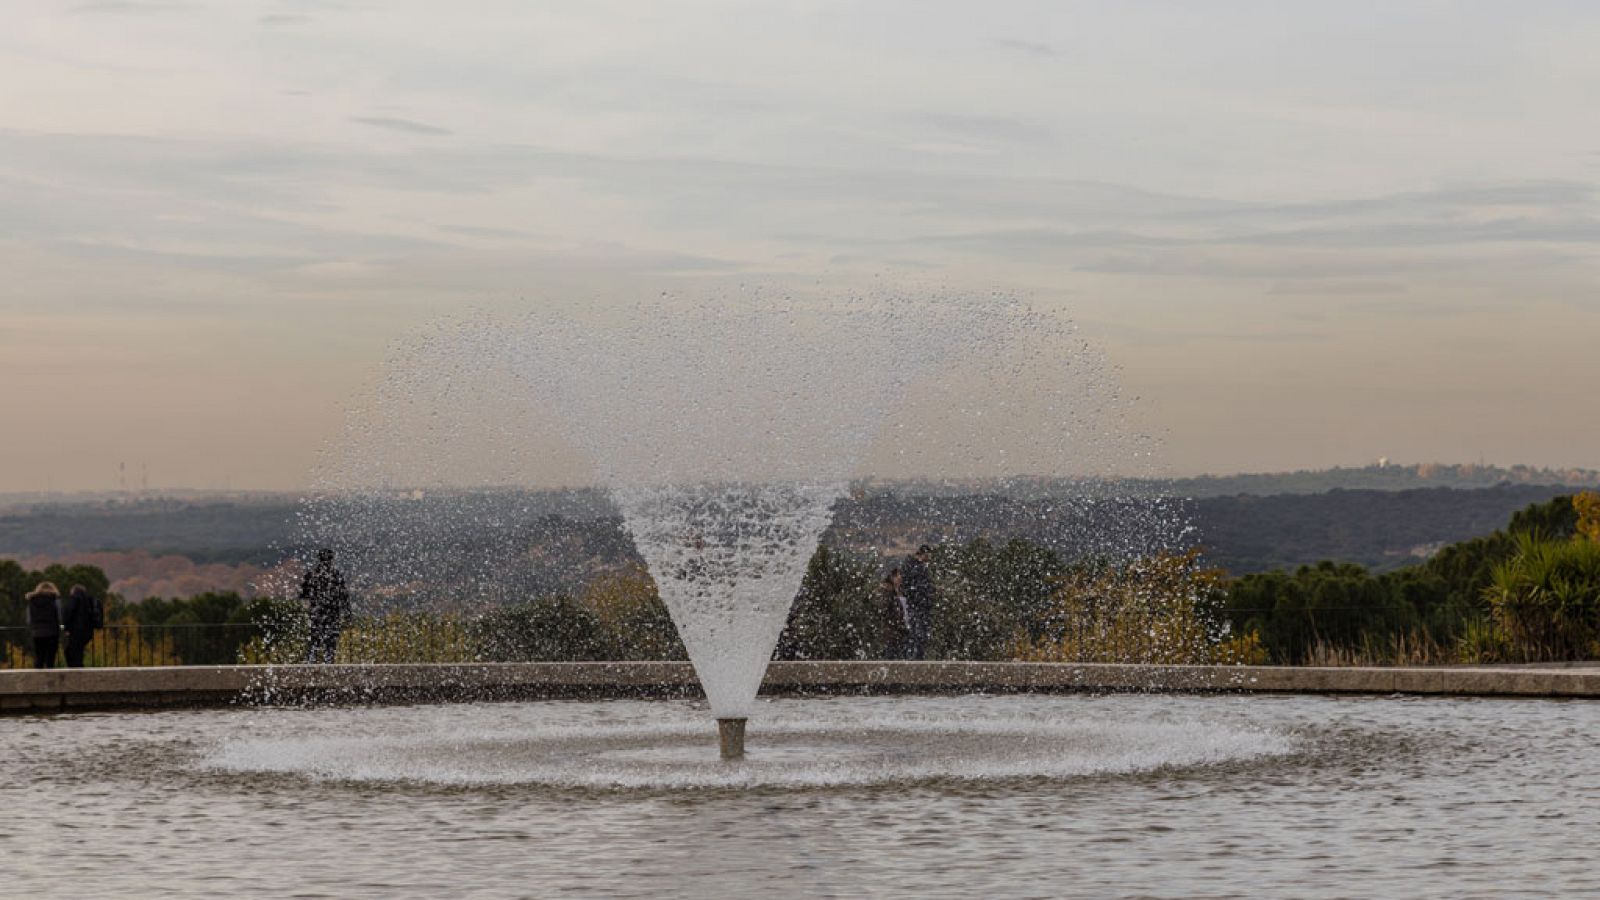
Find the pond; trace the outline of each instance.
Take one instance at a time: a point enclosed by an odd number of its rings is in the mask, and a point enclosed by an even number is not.
[[[0,719],[0,744],[9,772],[0,788],[4,895],[548,897],[552,896],[995,897],[1128,896],[1186,897],[1567,896],[1600,892],[1591,852],[1600,822],[1600,704],[1582,701],[1115,694],[763,699],[750,723],[749,758],[734,764],[717,759],[716,734],[702,704],[678,701],[547,702],[354,708],[248,708]]]

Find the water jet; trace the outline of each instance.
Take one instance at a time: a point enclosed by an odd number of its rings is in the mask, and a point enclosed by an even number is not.
[[[1143,539],[1167,514],[1154,505],[1144,518],[1095,511],[1096,494],[1040,496],[1038,481],[1069,471],[1097,492],[1090,470],[1124,464],[1141,453],[1102,437],[1119,433],[1117,392],[1068,324],[1002,297],[751,297],[734,302],[661,299],[616,315],[544,310],[521,322],[466,322],[442,326],[401,355],[373,401],[352,420],[347,453],[317,479],[304,545],[336,548],[359,595],[458,604],[462,597],[481,598],[486,608],[517,603],[538,583],[560,583],[567,574],[523,578],[518,567],[568,557],[592,579],[595,556],[568,553],[554,524],[550,549],[529,553],[538,512],[448,488],[469,479],[497,490],[531,488],[552,440],[584,463],[601,511],[578,514],[615,521],[645,569],[705,692],[724,759],[742,758],[745,725],[812,558],[861,478],[944,479],[984,490],[989,537],[1023,536],[1078,557],[1119,558],[1149,550]],[[930,537],[960,532],[957,507],[894,507],[924,519],[860,538],[880,559],[911,532]],[[414,484],[439,484],[433,493],[400,489]]]

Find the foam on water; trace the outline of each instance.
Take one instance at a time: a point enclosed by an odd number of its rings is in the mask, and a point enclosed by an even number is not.
[[[237,737],[222,743],[199,763],[203,768],[237,774],[280,775],[349,782],[401,782],[454,786],[520,785],[588,789],[818,788],[944,781],[971,782],[1120,776],[1249,760],[1292,753],[1296,742],[1283,734],[1237,723],[1197,718],[1137,719],[1101,714],[1054,717],[1009,702],[1000,713],[948,701],[898,701],[891,712],[878,700],[869,721],[856,720],[835,707],[768,705],[743,762],[717,761],[703,725],[680,708],[659,704],[632,710],[624,722],[597,715],[592,725],[530,720],[517,724],[460,726],[448,713],[411,715],[406,730],[354,728],[356,733]]]

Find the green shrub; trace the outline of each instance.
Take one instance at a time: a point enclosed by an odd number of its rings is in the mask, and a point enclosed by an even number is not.
[[[1525,661],[1572,660],[1592,658],[1600,653],[1600,543],[1584,540],[1548,540],[1533,532],[1515,535],[1515,554],[1493,570],[1492,582],[1486,593],[1497,626],[1512,658]]]
[[[598,616],[591,608],[564,596],[553,596],[516,604],[488,612],[470,625],[471,640],[484,660],[501,662],[566,661],[588,661],[605,659],[609,647]]]

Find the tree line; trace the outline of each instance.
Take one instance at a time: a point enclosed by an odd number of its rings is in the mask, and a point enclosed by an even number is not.
[[[1299,568],[1246,575],[1229,583],[1224,610],[1232,629],[1258,634],[1272,661],[1287,664],[1479,663],[1557,661],[1600,657],[1600,495],[1588,492],[1531,505],[1512,516],[1508,526],[1487,536],[1452,544],[1420,564],[1377,575],[1358,565],[1327,561]]]
[[[1335,561],[1235,577],[1207,564],[1200,550],[1131,560],[1063,559],[1055,550],[1024,539],[971,541],[937,547],[930,565],[938,588],[929,658],[963,660],[1040,660],[1166,663],[1404,664],[1543,661],[1600,658],[1600,494],[1584,493],[1528,506],[1493,534],[1448,546],[1424,562],[1385,573]],[[592,580],[574,592],[553,592],[473,614],[408,611],[360,616],[346,632],[340,659],[352,662],[684,659],[685,651],[650,575],[631,565]],[[305,610],[298,600],[211,594],[108,605],[108,622],[152,643],[149,656],[167,663],[296,662],[304,658]],[[881,659],[889,638],[880,559],[824,543],[812,557],[778,646],[778,657],[793,659]],[[0,626],[9,641],[23,623],[23,596],[40,580],[83,585],[104,596],[107,578],[92,565],[31,570],[0,560]]]

